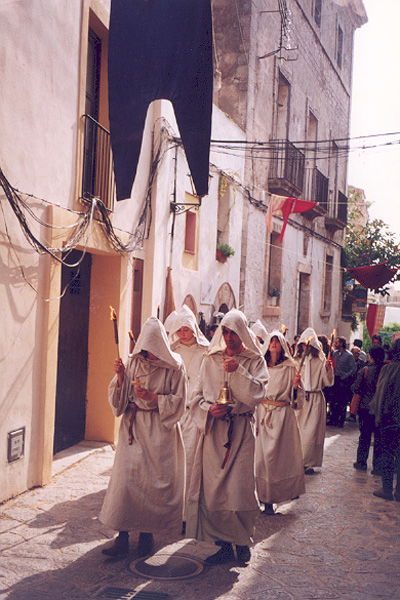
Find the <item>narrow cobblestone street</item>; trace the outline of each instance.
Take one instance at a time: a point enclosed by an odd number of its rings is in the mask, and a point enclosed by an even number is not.
[[[0,513],[0,598],[12,600],[85,600],[100,597],[106,587],[163,592],[173,599],[287,600],[320,599],[373,600],[381,598],[400,599],[400,503],[382,500],[372,496],[372,491],[380,486],[380,479],[367,472],[359,472],[352,469],[359,431],[355,425],[346,425],[343,430],[328,428],[326,441],[325,462],[322,472],[306,478],[307,493],[298,500],[279,506],[280,515],[270,517],[259,515],[251,563],[245,568],[228,565],[207,569],[197,577],[182,581],[151,581],[136,576],[126,568],[132,558],[120,560],[106,560],[100,551],[113,535],[97,519],[112,466],[114,452],[110,446],[98,448],[54,477],[50,485],[30,491],[2,505]],[[179,551],[191,556],[203,558],[213,551],[211,546],[173,537],[167,532],[163,538],[156,538],[158,552],[173,540],[167,551]]]

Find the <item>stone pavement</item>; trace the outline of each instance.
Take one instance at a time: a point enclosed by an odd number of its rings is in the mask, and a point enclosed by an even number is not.
[[[306,478],[307,493],[298,500],[280,505],[281,515],[270,517],[259,515],[251,563],[246,568],[227,565],[207,569],[197,577],[182,581],[153,581],[134,576],[127,567],[131,559],[115,560],[104,557],[100,551],[114,534],[97,520],[111,470],[114,452],[110,446],[103,446],[84,452],[81,446],[71,450],[64,465],[48,486],[29,491],[0,506],[0,599],[19,600],[91,600],[102,595],[102,591],[109,587],[167,593],[171,599],[200,600],[277,600],[334,599],[357,600],[400,599],[400,503],[386,501],[373,496],[372,491],[380,486],[380,478],[352,469],[359,432],[354,425],[346,425],[345,429],[328,428],[326,441],[325,462],[322,472]],[[158,550],[173,542],[168,549],[203,558],[215,550],[208,545],[174,537],[172,532],[156,540]],[[80,462],[70,465],[71,455],[79,451]]]

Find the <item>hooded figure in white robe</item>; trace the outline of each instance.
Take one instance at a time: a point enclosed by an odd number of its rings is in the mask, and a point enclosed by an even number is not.
[[[283,502],[297,497],[305,491],[303,459],[299,432],[296,419],[292,405],[295,392],[297,366],[291,355],[289,347],[283,334],[279,331],[272,331],[266,340],[267,348],[266,357],[269,375],[269,379],[266,395],[262,402],[258,405],[256,413],[256,442],[255,463],[257,492],[259,500],[265,504],[264,513],[274,515],[273,504]],[[268,356],[273,338],[277,339],[282,349],[280,362],[274,366],[268,363]]]
[[[180,422],[185,449],[186,459],[186,478],[187,484],[189,484],[193,461],[195,452],[200,435],[200,431],[191,417],[189,403],[199,377],[200,369],[204,354],[210,343],[199,328],[194,314],[188,306],[184,305],[175,314],[169,337],[172,350],[180,355],[185,365],[188,382],[188,389],[186,407],[185,412]]]
[[[268,373],[255,336],[249,329],[245,315],[240,310],[231,310],[223,318],[204,357],[197,388],[191,401],[192,416],[201,433],[196,452],[188,495],[187,510],[187,537],[216,542],[222,549],[207,559],[209,565],[234,559],[232,544],[236,544],[237,558],[245,562],[250,556],[248,547],[253,535],[255,519],[259,511],[255,494],[253,413],[256,406],[265,396],[265,387],[268,380]],[[231,393],[229,409],[215,403],[225,382]],[[232,350],[232,337],[237,348]]]
[[[303,352],[306,352],[301,371],[302,384],[303,390],[300,403],[296,415],[301,439],[305,470],[306,474],[313,474],[313,467],[322,467],[324,443],[326,428],[326,404],[323,389],[332,386],[334,382],[334,372],[331,362],[326,359],[322,346],[313,328],[307,328],[301,335],[297,345],[303,344]]]
[[[144,324],[132,354],[125,369],[120,359],[116,361],[116,375],[109,385],[109,401],[115,417],[122,415],[115,459],[110,481],[100,515],[100,520],[112,529],[122,532],[137,530],[151,534],[170,527],[176,522],[177,529],[181,522],[184,497],[185,456],[180,429],[178,423],[183,414],[186,400],[186,377],[184,364],[180,356],[171,351],[164,327],[156,317],[150,317]]]
[[[251,331],[255,334],[260,345],[261,352],[263,357],[268,348],[266,346],[266,341],[268,336],[268,332],[261,320],[257,319],[250,327]]]

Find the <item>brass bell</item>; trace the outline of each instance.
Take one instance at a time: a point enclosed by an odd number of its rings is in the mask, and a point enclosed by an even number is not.
[[[226,405],[231,403],[231,393],[227,382],[225,381],[223,386],[220,390],[219,394],[216,400],[216,404]]]

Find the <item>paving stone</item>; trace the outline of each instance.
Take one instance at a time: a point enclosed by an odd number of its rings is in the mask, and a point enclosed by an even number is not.
[[[225,565],[208,569],[192,580],[169,582],[145,580],[129,572],[127,567],[133,556],[122,560],[106,559],[100,551],[115,534],[99,522],[98,516],[104,496],[115,454],[109,446],[87,456],[76,464],[57,474],[49,485],[25,493],[0,507],[0,600],[94,600],[99,590],[107,586],[157,590],[170,594],[172,600],[336,600],[359,600],[400,599],[400,551],[399,547],[400,505],[375,498],[371,493],[381,482],[367,473],[356,473],[352,467],[359,431],[346,426],[340,433],[328,434],[324,465],[321,472],[306,479],[307,493],[295,502],[282,503],[278,508],[281,516],[269,518],[259,514],[252,557],[248,568]],[[170,530],[156,537],[157,548],[173,553],[177,552],[203,559],[216,549],[213,545],[183,539]],[[132,535],[133,549],[136,540]]]

